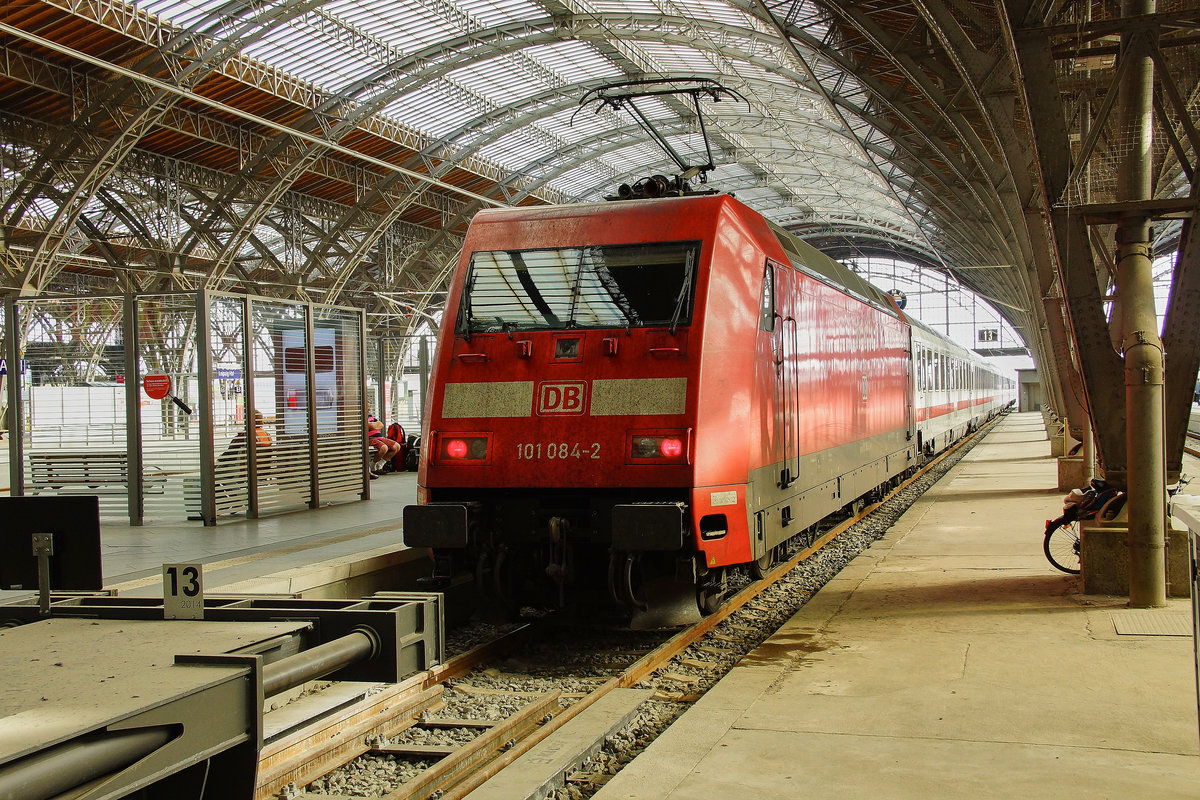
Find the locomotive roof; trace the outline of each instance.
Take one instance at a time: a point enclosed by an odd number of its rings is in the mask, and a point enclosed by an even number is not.
[[[789,263],[799,271],[849,294],[859,300],[905,322],[976,364],[995,370],[988,360],[951,340],[919,320],[903,313],[889,294],[863,279],[850,268],[836,261],[761,215],[730,194],[714,194],[600,202],[595,203],[552,205],[503,209],[490,209],[479,212],[478,216],[486,218],[540,219],[549,220],[584,214],[601,213],[620,208],[628,209],[640,205],[688,202],[697,205],[710,205],[714,213],[723,206],[734,206],[738,213],[762,220],[774,235]]]
[[[849,268],[839,263],[774,223],[729,194],[712,194],[615,201],[596,203],[527,207],[511,209],[490,209],[479,212],[479,217],[511,217],[525,219],[551,219],[580,214],[609,211],[615,208],[627,208],[633,205],[676,203],[685,202],[700,205],[712,205],[714,209],[731,204],[736,206],[740,213],[753,215],[764,222],[775,236],[789,263],[795,268],[897,318],[906,319],[890,295],[864,280]]]

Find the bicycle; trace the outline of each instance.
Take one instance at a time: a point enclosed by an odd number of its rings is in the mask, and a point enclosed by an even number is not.
[[[1064,511],[1061,516],[1046,523],[1043,545],[1044,555],[1054,567],[1065,573],[1076,575],[1081,573],[1081,548],[1078,521],[1092,519],[1099,515],[1105,519],[1112,519],[1124,504],[1125,494],[1111,487],[1101,479],[1093,479],[1087,488],[1074,490],[1064,499]]]
[[[1046,558],[1056,568],[1066,573],[1077,575],[1081,573],[1080,542],[1077,522],[1070,521],[1051,527],[1053,521],[1049,521],[1044,538],[1043,547]]]

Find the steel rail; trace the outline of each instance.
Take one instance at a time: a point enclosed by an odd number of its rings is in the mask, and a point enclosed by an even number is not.
[[[531,735],[517,742],[500,757],[466,776],[464,780],[452,787],[444,787],[438,800],[460,800],[466,796],[606,694],[615,689],[635,686],[718,625],[743,606],[780,580],[801,562],[815,554],[841,534],[875,511],[883,504],[970,441],[986,432],[1001,416],[997,416],[983,425],[973,434],[964,438],[925,465],[909,478],[898,485],[881,500],[864,508],[861,512],[837,525],[814,542],[768,572],[761,580],[755,581],[733,596],[714,613],[682,631],[632,664],[620,675],[611,679],[554,717]],[[405,795],[396,794],[395,800]]]
[[[392,736],[412,725],[422,712],[441,703],[442,684],[496,658],[498,654],[525,641],[533,627],[525,624],[496,639],[478,646],[440,665],[412,676],[287,736],[266,744],[260,754],[255,791],[255,800],[270,800],[289,784],[302,786],[369,751],[367,736]]]
[[[970,441],[981,435],[999,420],[998,416],[938,455],[882,498],[828,531],[727,600],[717,611],[672,637],[591,692],[523,736],[507,740],[511,745],[499,753],[494,745],[498,735],[483,734],[473,743],[440,760],[427,777],[415,779],[386,795],[387,800],[403,800],[423,791],[436,791],[440,800],[456,800],[463,798],[614,689],[634,687],[808,559]],[[255,800],[271,800],[286,784],[304,785],[371,749],[365,742],[366,737],[381,731],[390,736],[414,725],[422,710],[440,703],[441,684],[491,660],[528,638],[535,626],[525,625],[386,690],[387,698],[376,711],[365,711],[363,707],[382,696],[377,695],[263,750]],[[551,707],[555,698],[548,695],[526,706],[518,715],[523,723],[534,713],[525,711]],[[510,730],[510,719],[499,724]]]

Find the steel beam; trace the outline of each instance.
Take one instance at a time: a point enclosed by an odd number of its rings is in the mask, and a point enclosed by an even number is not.
[[[1089,411],[1098,444],[1098,458],[1105,477],[1118,486],[1125,485],[1125,444],[1121,388],[1112,378],[1121,372],[1121,362],[1111,344],[1086,225],[1081,216],[1064,206],[1048,207],[1049,227],[1053,234],[1051,258],[1059,264],[1062,300],[1069,328],[1058,329],[1057,320],[1048,332],[1054,342],[1055,359],[1066,403],[1074,399],[1075,387],[1082,389],[1081,401]],[[1039,29],[1021,29],[1013,34],[1030,116],[1045,203],[1061,196],[1071,170],[1072,157],[1048,35]],[[1069,330],[1076,345],[1077,372],[1065,334]],[[1071,420],[1075,434],[1082,434],[1081,420]],[[1053,309],[1047,308],[1047,324],[1054,318]],[[1042,297],[1049,299],[1053,292],[1046,292]],[[1067,413],[1067,408],[1059,407],[1059,413]]]
[[[1165,385],[1164,390],[1165,436],[1164,447],[1168,482],[1177,481],[1182,468],[1182,458],[1200,361],[1200,240],[1200,213],[1183,225],[1163,327],[1163,343],[1165,350]]]

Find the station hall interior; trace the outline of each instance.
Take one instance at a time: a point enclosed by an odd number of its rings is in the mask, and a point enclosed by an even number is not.
[[[905,568],[876,553],[861,570],[862,586],[832,585],[851,608],[903,571],[949,570],[1016,570],[1031,607],[1059,609],[1079,634],[1127,607],[1177,622],[1196,583],[1190,505],[1200,464],[1187,442],[1200,428],[1200,245],[1190,233],[1200,211],[1200,3],[1187,0],[932,2],[692,0],[688,2],[517,0],[10,0],[0,11],[0,500],[51,497],[68,520],[80,498],[98,497],[99,591],[130,598],[163,598],[164,564],[203,564],[207,591],[295,598],[350,598],[417,585],[430,567],[424,549],[402,546],[404,508],[425,502],[417,467],[427,458],[440,335],[462,312],[448,300],[475,216],[718,193],[731,195],[774,227],[831,258],[910,316],[1011,379],[1013,407],[989,435],[1026,450],[996,460],[1018,507],[994,547],[973,539],[957,552],[952,520],[925,538],[914,520],[885,541]],[[1096,719],[1097,739],[1064,729],[1026,739],[1032,716],[990,726],[978,747],[1006,740],[1076,756],[1128,749],[1133,763],[1105,762],[1095,783],[1059,786],[1071,797],[1127,785],[1116,775],[1162,772],[1161,796],[1184,796],[1200,777],[1193,705],[1194,654],[1139,617],[1129,640],[1107,631],[1094,651],[1072,638],[1075,667],[1128,647],[1129,670],[1160,670],[1177,703],[1122,709],[1170,719],[1166,733],[1137,729],[1137,740],[1113,744],[1120,719]],[[714,785],[695,776],[729,768],[718,751],[776,729],[761,717],[769,680],[805,695],[788,662],[760,666],[707,701],[714,739],[674,783],[646,792],[656,762],[644,761],[599,797],[698,797]],[[1127,499],[1116,517],[1084,527],[1081,576],[1044,573],[1042,525],[1062,511],[1062,496],[1099,478]],[[975,587],[941,612],[980,614],[990,598],[1015,628],[986,647],[1019,647],[1021,602]],[[933,719],[924,731],[876,754],[934,764],[946,754],[914,743],[943,735]],[[812,729],[788,731],[809,746],[847,734],[832,702]],[[1021,679],[1006,674],[995,698],[975,686],[973,713],[999,715]],[[792,627],[823,638],[837,618],[828,595]],[[385,465],[368,456],[369,417],[401,448]],[[16,516],[0,555],[27,549],[30,518]],[[995,502],[981,485],[987,460],[966,467],[966,497]],[[0,603],[36,604],[36,592],[0,585]],[[904,776],[907,797],[931,791],[924,777]],[[902,703],[884,712],[894,734],[908,709]],[[1106,669],[1097,679],[1121,692],[1129,684]],[[972,738],[964,717],[951,752]],[[664,737],[658,750],[692,748]],[[1099,704],[1083,689],[1071,701]]]

